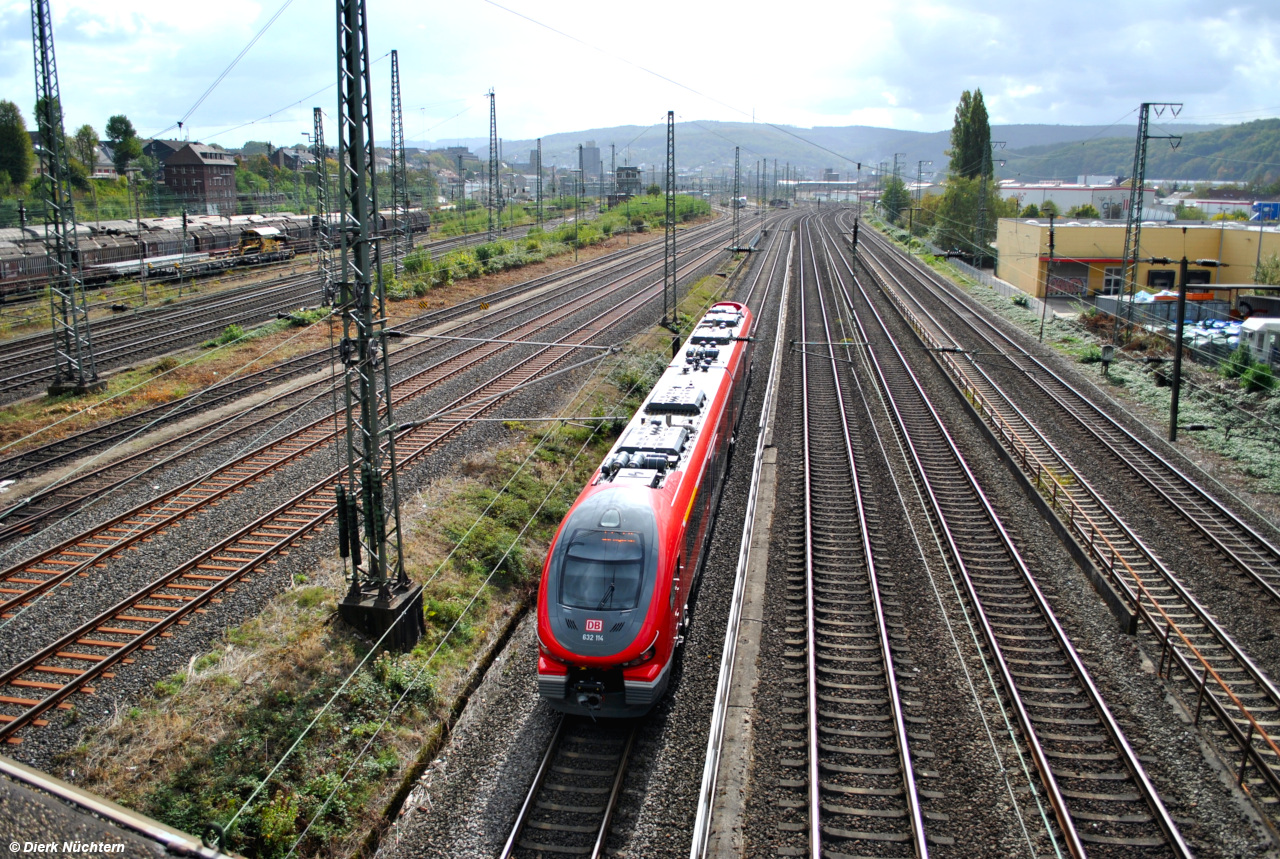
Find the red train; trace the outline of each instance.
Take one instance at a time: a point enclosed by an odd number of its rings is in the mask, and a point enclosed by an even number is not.
[[[661,698],[669,684],[675,652],[689,619],[689,601],[701,569],[707,538],[717,507],[732,440],[748,387],[753,319],[746,305],[725,301],[712,306],[697,325],[680,355],[670,364],[562,522],[545,563],[538,596],[539,692],[556,710],[611,716],[642,716]]]

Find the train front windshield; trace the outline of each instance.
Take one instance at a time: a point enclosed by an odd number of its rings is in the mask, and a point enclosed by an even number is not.
[[[565,607],[592,610],[631,610],[639,605],[645,569],[645,549],[643,535],[633,531],[595,530],[577,530],[572,535],[561,567],[559,603]]]

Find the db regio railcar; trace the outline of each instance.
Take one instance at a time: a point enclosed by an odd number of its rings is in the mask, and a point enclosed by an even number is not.
[[[538,592],[538,694],[563,712],[622,717],[643,715],[663,696],[670,682],[674,657],[689,622],[690,609],[749,382],[752,314],[744,304],[720,301],[707,311],[567,513],[548,552]]]

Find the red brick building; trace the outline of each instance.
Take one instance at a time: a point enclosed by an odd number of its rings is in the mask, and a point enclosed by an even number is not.
[[[235,160],[229,152],[198,143],[189,143],[169,157],[164,164],[164,184],[185,202],[204,209],[206,215],[232,215],[236,210]]]

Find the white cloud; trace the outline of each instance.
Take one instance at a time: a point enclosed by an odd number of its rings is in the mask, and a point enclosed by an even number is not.
[[[947,129],[960,90],[982,87],[995,122],[1111,123],[1145,101],[1185,101],[1185,116],[1211,121],[1239,121],[1276,113],[1280,99],[1272,94],[1280,4],[1239,0],[1210,5],[1188,0],[1081,0],[1067,5],[983,0],[908,0],[899,4],[791,2],[780,15],[774,7],[737,7],[731,15],[719,4],[659,1],[642,6],[501,0],[513,13],[481,0],[442,4],[381,0],[369,4],[376,133],[385,135],[390,48],[399,48],[408,137],[487,137],[486,90],[496,88],[500,134],[508,140],[609,125],[661,123],[670,108],[682,119],[756,120],[801,125],[873,124],[930,131]],[[70,123],[103,126],[109,114],[125,113],[146,133],[155,133],[179,119],[278,8],[281,0],[229,0],[215,5],[144,3],[139,0],[52,0],[63,98]],[[236,146],[246,138],[295,143],[310,126],[312,105],[335,112],[333,5],[295,1],[189,121],[192,135]],[[34,101],[28,3],[0,0],[0,96],[18,102],[28,117]]]

